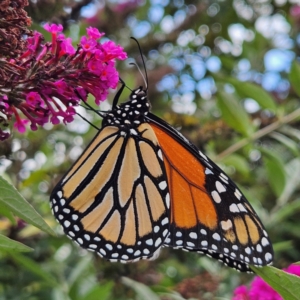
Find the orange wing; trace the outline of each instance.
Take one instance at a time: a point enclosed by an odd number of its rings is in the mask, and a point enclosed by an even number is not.
[[[254,210],[233,182],[208,158],[178,132],[164,121],[151,114],[151,125],[156,135],[162,150],[166,170],[171,201],[170,208],[170,234],[164,243],[168,246],[179,248],[183,248],[189,251],[195,251],[207,254],[222,261],[228,265],[242,271],[250,271],[248,264],[260,266],[270,264],[273,256],[273,250],[267,234]]]

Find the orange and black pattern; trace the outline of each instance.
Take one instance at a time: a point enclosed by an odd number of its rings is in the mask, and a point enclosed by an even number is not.
[[[97,252],[100,256],[112,261],[129,262],[157,257],[161,247],[166,246],[202,253],[219,260],[229,266],[241,271],[251,271],[248,265],[261,266],[270,264],[273,259],[273,249],[267,234],[255,211],[237,187],[223,171],[169,124],[149,112],[149,105],[146,91],[140,88],[132,92],[129,102],[118,105],[115,100],[112,110],[106,113],[103,120],[102,128],[78,160],[53,190],[51,197],[52,211],[67,235],[82,247]]]

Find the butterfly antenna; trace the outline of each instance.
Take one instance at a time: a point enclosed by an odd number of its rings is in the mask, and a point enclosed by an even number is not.
[[[90,125],[95,128],[95,129],[99,131],[101,129],[99,128],[92,123],[86,118],[81,115],[81,114],[77,112],[75,113],[79,116]]]
[[[119,77],[119,81],[122,85],[121,87],[116,94],[113,100],[112,108],[114,109],[116,107],[120,97],[125,87],[127,87],[124,81]]]
[[[137,39],[133,37],[130,38],[132,39],[137,43],[141,57],[145,73],[145,77],[138,66],[137,67],[143,78],[145,83],[146,90],[148,90],[148,78],[146,66],[143,54],[139,43]]]

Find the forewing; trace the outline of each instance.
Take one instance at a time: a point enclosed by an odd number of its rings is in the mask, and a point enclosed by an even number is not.
[[[128,262],[155,256],[169,233],[168,201],[169,197],[164,165],[156,137],[150,126],[142,123],[136,130],[132,129],[127,131],[114,126],[106,126],[101,130],[78,160],[56,187],[51,195],[52,211],[67,235],[82,247],[96,252],[101,256],[112,261]]]
[[[189,251],[201,252],[220,260],[231,267],[244,271],[250,271],[248,264],[259,266],[270,264],[273,258],[273,251],[271,243],[265,230],[256,213],[241,192],[228,176],[215,164],[177,131],[168,124],[150,113],[149,118],[151,126],[156,134],[162,150],[166,169],[171,200],[170,233],[164,244],[177,248],[183,248]]]

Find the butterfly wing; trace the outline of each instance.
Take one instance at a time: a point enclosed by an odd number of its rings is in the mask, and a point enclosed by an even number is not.
[[[262,266],[272,263],[273,250],[267,234],[262,224],[254,210],[239,189],[222,170],[176,130],[167,123],[154,115],[148,114],[149,123],[156,134],[162,150],[166,169],[171,200],[170,213],[170,234],[166,240],[165,245],[177,248],[204,253],[223,262],[228,265],[241,271],[251,271],[248,265]]]
[[[116,126],[104,126],[74,165],[56,186],[51,196],[52,211],[67,235],[82,247],[96,252],[101,256],[112,261],[130,262],[143,258],[148,259],[156,255],[169,232],[169,219],[168,210],[170,201],[162,155],[155,135],[151,127],[147,124],[142,124],[135,129],[121,129]]]

